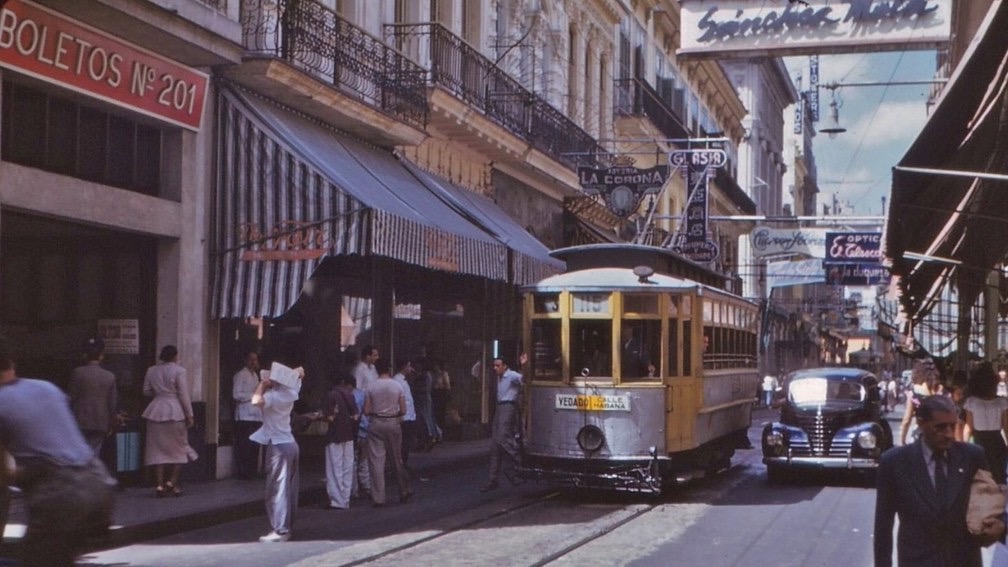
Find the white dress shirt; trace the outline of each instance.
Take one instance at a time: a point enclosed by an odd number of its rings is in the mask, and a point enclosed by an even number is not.
[[[234,375],[233,379],[232,398],[236,402],[235,409],[235,420],[240,421],[249,421],[262,422],[262,410],[251,403],[252,397],[259,383],[259,377],[245,366]]]
[[[291,429],[291,413],[298,398],[298,393],[291,389],[277,384],[263,393],[264,403],[262,407],[263,426],[251,435],[250,440],[263,445],[289,443],[294,443],[295,439]]]

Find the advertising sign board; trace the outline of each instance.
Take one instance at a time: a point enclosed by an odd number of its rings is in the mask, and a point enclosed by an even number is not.
[[[681,0],[681,46],[677,53],[680,57],[691,55],[751,57],[757,55],[775,56],[864,51],[932,49],[948,43],[951,30],[952,0],[913,0],[891,1],[857,0],[807,0],[799,2],[755,2],[751,0]]]

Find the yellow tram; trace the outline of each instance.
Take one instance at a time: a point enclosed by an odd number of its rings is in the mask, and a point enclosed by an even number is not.
[[[736,448],[749,448],[747,433],[758,382],[756,363],[758,312],[756,305],[724,290],[725,277],[661,248],[620,244],[581,246],[554,251],[554,255],[567,262],[567,271],[524,288],[524,345],[529,355],[522,467],[518,470],[522,477],[574,485],[656,493],[678,482],[727,467]]]

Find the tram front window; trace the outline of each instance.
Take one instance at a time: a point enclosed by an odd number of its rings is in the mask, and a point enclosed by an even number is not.
[[[654,320],[624,320],[621,329],[620,362],[622,381],[637,381],[655,379],[660,375],[658,365],[660,357],[661,322]]]
[[[557,319],[541,319],[532,321],[532,347],[533,351],[532,362],[532,374],[534,380],[543,380],[547,381],[560,380],[562,371],[561,356],[561,321]]]
[[[572,319],[571,323],[571,356],[572,362],[571,369],[573,376],[605,377],[609,379],[612,375],[612,324],[610,320],[584,320]]]

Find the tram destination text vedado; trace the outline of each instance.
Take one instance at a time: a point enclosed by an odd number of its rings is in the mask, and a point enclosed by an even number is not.
[[[587,411],[630,411],[630,400],[628,395],[590,395],[556,394],[556,409],[569,409]]]

